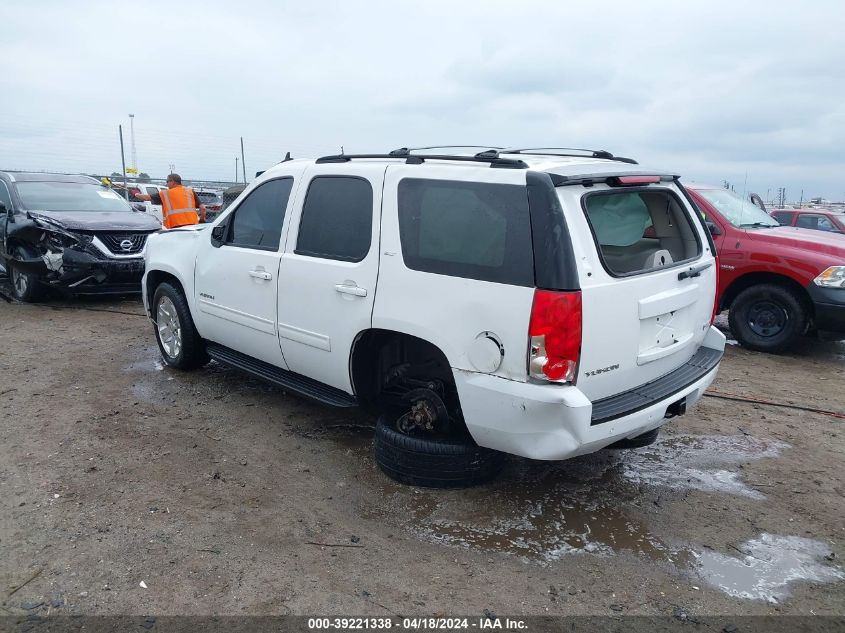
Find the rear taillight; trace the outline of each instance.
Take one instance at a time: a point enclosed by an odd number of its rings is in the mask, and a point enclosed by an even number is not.
[[[529,325],[529,375],[533,378],[562,383],[575,383],[580,353],[582,330],[582,304],[580,291],[568,292],[559,292],[535,289]]]

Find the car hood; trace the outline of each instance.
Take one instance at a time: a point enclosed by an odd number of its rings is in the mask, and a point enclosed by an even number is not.
[[[99,211],[95,212],[51,211],[32,210],[27,212],[32,219],[41,219],[66,230],[93,231],[127,231],[150,232],[161,228],[160,222],[152,216],[137,212],[121,212]]]
[[[775,227],[768,229],[751,229],[746,231],[746,235],[756,242],[768,243],[774,246],[787,247],[822,253],[836,257],[845,263],[845,235],[824,232],[816,230],[791,227]]]

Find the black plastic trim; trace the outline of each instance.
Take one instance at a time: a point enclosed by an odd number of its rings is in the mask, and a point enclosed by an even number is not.
[[[211,358],[219,362],[250,374],[265,381],[314,400],[336,407],[357,407],[358,403],[355,397],[345,392],[315,380],[275,366],[214,342],[207,342],[206,346],[208,354]]]
[[[567,176],[550,172],[555,187],[564,186],[583,185],[581,186],[590,187],[596,184],[605,184],[609,186],[620,187],[614,180],[621,177],[640,176],[656,176],[660,177],[661,182],[670,182],[678,180],[679,176],[671,174],[659,174],[652,172],[615,172],[611,173],[606,173],[586,174],[574,176]]]
[[[591,426],[602,424],[637,412],[671,397],[705,376],[717,366],[724,352],[710,348],[701,347],[689,361],[669,374],[628,391],[593,402]]]
[[[528,171],[526,175],[529,211],[533,245],[535,284],[537,288],[549,290],[571,291],[580,289],[580,285],[574,252],[566,220],[552,180],[547,172]]]

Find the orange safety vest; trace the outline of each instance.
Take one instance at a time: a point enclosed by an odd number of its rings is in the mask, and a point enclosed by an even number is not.
[[[165,228],[169,229],[181,226],[198,224],[199,220],[195,195],[191,188],[183,186],[179,186],[162,190],[160,194],[162,202],[162,223]]]

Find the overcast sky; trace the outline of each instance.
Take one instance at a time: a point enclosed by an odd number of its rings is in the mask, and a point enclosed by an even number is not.
[[[734,183],[734,187],[765,194],[783,185],[790,200],[815,196],[845,200],[845,2],[816,0],[800,2],[655,2],[472,1],[244,2],[4,2],[0,8],[0,55],[4,61],[0,129],[0,168],[96,172],[120,171],[118,125],[123,123],[129,163],[129,112],[134,113],[138,167],[155,177],[165,175],[171,162],[185,178],[232,179],[243,135],[248,175],[279,161],[288,150],[297,158],[338,152],[383,151],[402,146],[469,143],[514,146],[566,146],[600,148],[681,174],[688,180]]]

